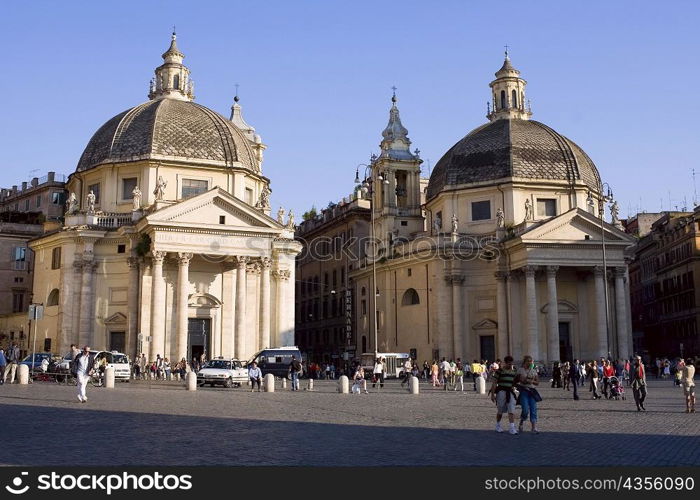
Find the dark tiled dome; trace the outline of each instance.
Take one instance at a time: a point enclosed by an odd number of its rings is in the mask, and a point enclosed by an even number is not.
[[[233,166],[234,162],[238,162],[251,171],[259,170],[254,154],[246,138],[231,122],[212,110],[193,102],[167,98],[149,101],[117,115],[100,127],[90,140],[79,161],[76,171],[84,171],[103,163],[124,162],[148,159],[173,160],[227,167]]]
[[[494,181],[510,177],[537,180],[563,180],[571,182],[582,181],[593,190],[600,192],[600,176],[593,162],[579,146],[540,122],[531,120],[511,119],[499,119],[484,125],[474,130],[452,147],[437,163],[430,177],[427,194],[428,199],[435,197],[447,186],[481,182]]]

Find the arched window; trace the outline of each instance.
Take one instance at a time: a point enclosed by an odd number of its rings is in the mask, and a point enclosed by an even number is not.
[[[47,299],[47,307],[50,306],[57,306],[59,303],[59,290],[57,289],[53,289],[50,293]]]
[[[517,94],[516,90],[512,90],[512,100],[511,105],[513,108],[517,108],[518,106],[517,102],[518,102]]]
[[[506,93],[503,89],[501,92],[501,109],[506,109]]]
[[[179,89],[180,87],[180,79],[179,75],[174,75],[173,80],[173,88],[175,89]]]
[[[402,305],[407,306],[420,304],[419,296],[416,290],[410,287],[404,294],[402,300]]]
[[[361,295],[364,296],[366,295],[366,288],[364,287],[362,287],[361,291]]]

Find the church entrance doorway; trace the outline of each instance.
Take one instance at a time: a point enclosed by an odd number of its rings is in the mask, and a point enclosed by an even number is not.
[[[125,354],[126,345],[125,340],[125,332],[121,331],[116,332],[110,332],[110,345],[109,349],[113,351],[117,351]]]
[[[480,353],[481,357],[480,360],[486,360],[490,362],[495,361],[495,335],[485,335],[479,337],[480,341]]]
[[[210,355],[209,343],[211,339],[211,318],[188,318],[188,362],[194,359],[201,360],[203,356],[206,360]]]
[[[559,322],[559,343],[560,349],[559,356],[561,362],[572,361],[573,359],[571,340],[570,329],[570,322]]]

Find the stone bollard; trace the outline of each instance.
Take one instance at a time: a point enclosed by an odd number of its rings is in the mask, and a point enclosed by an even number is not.
[[[273,374],[269,373],[264,376],[264,386],[265,392],[274,392],[275,390],[275,377]]]
[[[196,373],[191,371],[186,374],[186,382],[187,390],[190,391],[196,391],[197,389],[197,378]]]
[[[18,368],[17,369],[18,374],[17,375],[19,383],[19,384],[23,385],[27,385],[29,382],[29,366],[25,364],[19,364]]]
[[[314,383],[312,378],[310,378],[308,379],[308,383],[307,390],[309,391],[313,391],[314,389]]]
[[[113,389],[115,386],[115,368],[110,366],[105,369],[104,378],[105,388],[109,388]]]
[[[342,393],[343,394],[349,394],[349,380],[347,376],[346,375],[342,375],[339,380],[338,383],[338,392]]]
[[[486,394],[486,384],[485,380],[482,376],[478,376],[476,380],[477,390],[478,394]]]
[[[411,394],[419,394],[419,379],[415,376],[411,376],[410,380],[409,381],[409,390]]]
[[[282,389],[286,389],[287,387],[287,379],[286,377],[282,377]]]

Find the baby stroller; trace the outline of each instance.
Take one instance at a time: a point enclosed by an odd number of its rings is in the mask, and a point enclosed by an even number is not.
[[[610,399],[620,400],[619,399],[625,400],[625,392],[623,386],[617,376],[612,376],[609,381],[610,385]]]

